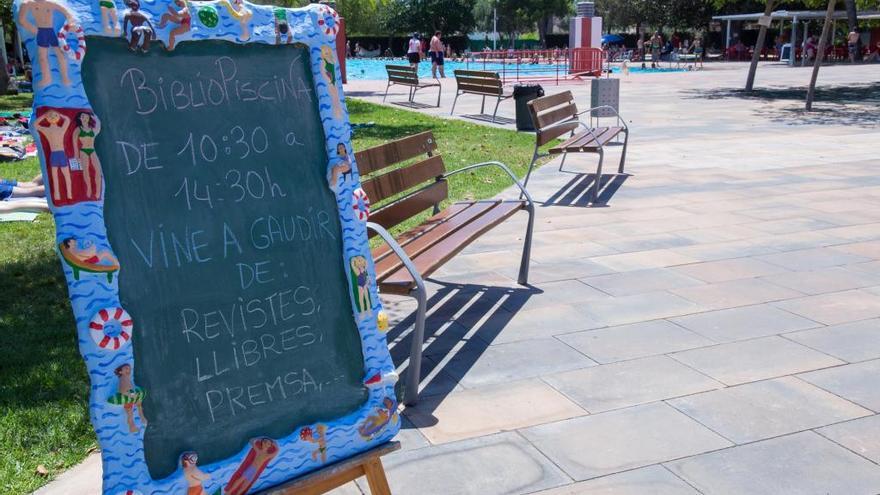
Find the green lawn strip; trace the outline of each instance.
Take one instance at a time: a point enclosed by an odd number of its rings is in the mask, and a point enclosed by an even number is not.
[[[54,224],[51,215],[41,214],[35,223],[0,223],[0,330],[0,493],[29,493],[81,460],[97,445],[88,414],[88,377],[78,350],[73,317],[62,272],[54,251]],[[348,99],[347,103],[352,123],[376,122],[375,126],[357,129],[354,140],[356,150],[427,130],[433,130],[446,165],[450,170],[481,161],[496,160],[507,163],[518,177],[523,175],[532,151],[534,136],[455,120],[436,118],[409,111]],[[487,168],[457,176],[450,180],[450,200],[481,199],[494,196],[512,183],[499,169]],[[28,180],[39,172],[38,160],[32,158],[20,162],[0,164],[0,177]],[[0,107],[27,104],[18,98],[11,104],[6,96],[0,98]],[[37,466],[48,468],[48,476],[37,473]],[[412,225],[413,220],[395,230]]]

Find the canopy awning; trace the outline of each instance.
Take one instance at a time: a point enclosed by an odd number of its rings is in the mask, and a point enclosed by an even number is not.
[[[794,11],[780,10],[772,12],[770,16],[772,20],[795,20],[824,19],[826,11]],[[754,13],[712,16],[713,20],[728,21],[757,21],[763,17],[763,12]],[[857,14],[858,19],[865,20],[880,19],[880,11],[859,11]],[[845,10],[841,10],[834,13],[834,19],[847,19],[847,14]]]

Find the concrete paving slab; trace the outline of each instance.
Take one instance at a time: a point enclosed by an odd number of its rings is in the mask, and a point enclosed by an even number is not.
[[[503,383],[596,365],[596,363],[558,340],[548,338],[493,345],[482,351],[463,351],[444,358],[439,367],[466,388],[470,388],[499,383]]]
[[[426,399],[405,410],[405,414],[426,438],[433,444],[439,444],[566,419],[587,414],[587,412],[547,384],[537,378],[523,381],[488,386],[457,392],[444,397]]]
[[[762,338],[679,352],[670,355],[675,359],[727,385],[734,385],[843,364],[842,361],[777,336]]]
[[[643,495],[647,494],[656,495],[700,495],[697,491],[682,480],[660,465],[655,465],[616,474],[540,492],[534,495]]]
[[[812,432],[802,432],[668,463],[666,465],[671,471],[688,482],[705,495],[829,495],[872,495],[880,491],[880,467]]]
[[[676,295],[665,292],[654,292],[620,297],[609,300],[590,301],[578,307],[585,315],[607,326],[621,325],[694,313],[704,310],[700,306]]]
[[[872,412],[794,377],[782,377],[688,396],[667,401],[672,406],[730,440],[738,444],[746,443],[823,426],[873,414]]]
[[[613,296],[624,296],[671,289],[703,285],[703,282],[686,276],[665,268],[638,270],[581,279],[582,282]]]
[[[633,469],[726,447],[732,444],[664,403],[657,403],[557,422],[521,430],[522,435],[573,478],[579,481]]]
[[[557,338],[599,363],[607,363],[679,351],[712,345],[714,342],[666,320],[653,320],[650,321],[562,335]]]
[[[571,479],[514,431],[405,452],[394,453],[383,459],[391,489],[395,493],[410,493],[422,495],[514,495],[530,493],[570,483]]]
[[[880,317],[880,294],[876,294],[860,289],[812,296],[772,303],[778,307],[824,324],[829,325]]]
[[[875,411],[880,411],[880,373],[880,360],[873,360],[804,374],[799,377],[839,396]]]
[[[880,465],[880,414],[867,417],[848,421],[829,426],[816,430],[820,434],[858,454]]]
[[[549,375],[542,377],[546,382],[591,413],[595,413],[662,400],[714,389],[721,388],[722,384],[666,356],[655,356]]]
[[[545,301],[547,305],[534,309],[523,311],[519,311],[515,314],[498,329],[498,335],[493,339],[493,343],[503,343],[550,337],[561,334],[601,327],[605,326],[604,322],[587,314],[573,305],[565,304],[553,304],[553,299],[539,295],[535,297]]]
[[[806,250],[789,251],[784,253],[765,255],[756,258],[790,269],[799,271],[811,270],[870,261],[871,258],[866,257],[841,251],[834,248],[815,248]]]
[[[690,264],[673,269],[683,274],[710,283],[718,283],[733,280],[763,276],[788,271],[784,268],[752,258],[742,258]]]
[[[812,348],[849,362],[856,362],[880,358],[880,318],[849,323],[786,334],[786,338],[790,339]]]
[[[860,272],[856,270],[842,267],[834,267],[817,270],[792,272],[770,275],[761,279],[780,286],[796,290],[809,295],[814,295],[868,287],[876,284],[879,279],[875,276]]]
[[[688,299],[706,309],[719,309],[730,308],[783,300],[802,296],[803,293],[764,281],[757,278],[748,278],[690,287],[669,289],[672,293]]]
[[[728,342],[772,335],[818,327],[818,323],[766,304],[759,305],[713,311],[674,318],[671,321],[698,334],[706,337],[716,342]]]

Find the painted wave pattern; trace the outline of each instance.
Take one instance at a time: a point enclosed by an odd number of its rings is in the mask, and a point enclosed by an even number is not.
[[[122,408],[108,403],[107,399],[115,393],[116,381],[113,370],[126,362],[136,367],[131,344],[113,352],[102,349],[92,337],[89,324],[98,310],[119,306],[118,275],[111,282],[102,274],[81,274],[76,278],[71,267],[62,263],[76,320],[79,348],[86,363],[91,382],[90,416],[102,449],[104,493],[114,495],[135,489],[144,495],[178,494],[187,491],[181,470],[162,480],[151,480],[144,460],[143,427],[135,434],[129,433]],[[322,45],[329,45],[336,57],[334,37],[320,26],[319,19],[330,14],[324,7],[312,6],[301,9],[285,9],[294,40],[310,47],[311,65],[329,156],[334,156],[336,143],[343,142],[351,150],[351,131],[342,93],[341,74],[335,74],[343,119],[334,118],[332,97],[320,71]],[[400,430],[400,419],[396,416],[372,437],[363,437],[357,428],[365,418],[380,409],[385,398],[394,398],[394,378],[369,389],[368,399],[360,409],[327,424],[327,462],[331,463],[389,440]],[[267,488],[321,467],[322,463],[312,458],[316,445],[299,440],[299,428],[289,436],[276,440],[280,448],[279,455],[271,461],[251,491]],[[57,244],[70,236],[86,240],[101,249],[111,250],[103,218],[103,201],[52,208],[56,221]],[[356,218],[352,209],[352,194],[360,186],[356,163],[352,160],[352,178],[339,188],[337,199],[343,233],[344,263],[352,256],[366,256],[370,273],[375,273],[364,223]],[[357,321],[362,343],[366,376],[391,374],[395,371],[384,335],[379,332],[375,316],[381,309],[376,284],[371,284],[373,317]],[[49,106],[68,108],[91,108],[82,83],[80,62],[68,59],[68,71],[72,84],[64,87],[59,83],[61,74],[54,59],[50,58],[53,83],[35,92],[34,107]],[[179,41],[215,39],[242,42],[241,23],[232,17],[225,1],[199,2],[199,7],[214,6],[219,14],[219,24],[213,29],[200,24],[194,11],[192,29]],[[253,15],[249,25],[250,37],[247,42],[275,44],[274,7],[245,4]],[[209,494],[220,490],[237,469],[249,450],[249,445],[228,460],[199,467],[212,478],[203,485]],[[103,35],[98,2],[75,0],[65,3],[87,35]],[[172,2],[143,2],[142,11],[157,19]],[[24,41],[30,53],[36,53],[35,37],[25,33]],[[156,29],[159,40],[167,40],[170,28]],[[13,11],[16,19],[23,0],[16,0]],[[45,158],[39,148],[41,166],[46,174]],[[38,63],[34,68],[36,81],[41,77]],[[117,1],[117,9],[121,14],[124,6]],[[41,138],[31,125],[35,140]]]

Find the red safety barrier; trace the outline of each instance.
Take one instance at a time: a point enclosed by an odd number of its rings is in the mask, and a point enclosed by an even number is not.
[[[596,48],[575,48],[573,49],[527,50],[502,50],[475,52],[463,60],[468,70],[490,70],[498,72],[499,76],[505,84],[515,82],[554,82],[576,81],[583,77],[597,76],[601,74],[604,57],[603,50]],[[501,68],[487,66],[501,64]]]

